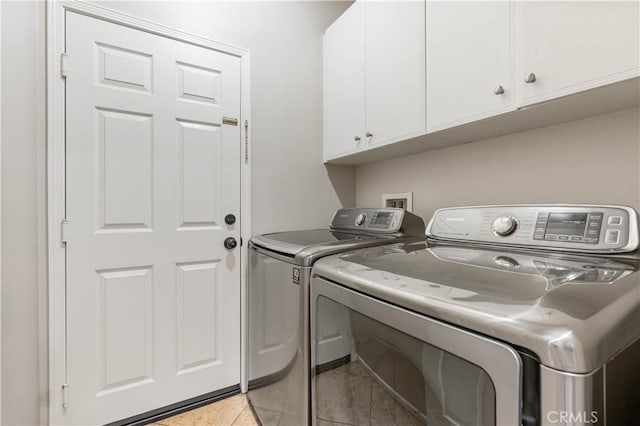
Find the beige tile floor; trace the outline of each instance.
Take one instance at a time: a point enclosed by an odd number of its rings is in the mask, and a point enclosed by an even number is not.
[[[420,416],[400,404],[382,387],[370,375],[358,362],[353,362],[340,367],[320,374],[317,379],[318,392],[316,421],[319,426],[349,426],[353,425],[372,426],[417,426],[426,424]],[[260,426],[252,412],[245,395],[240,394],[151,424],[151,426]],[[258,410],[265,426],[297,426],[287,414],[287,380],[275,384],[283,388],[266,387],[264,395],[256,392],[255,396]]]
[[[245,395],[239,394],[187,412],[152,423],[151,426],[257,426],[260,424],[256,420],[249,406]]]
[[[324,372],[317,376],[316,419],[318,426],[356,425],[367,426],[417,426],[426,424],[426,420],[402,405],[378,383],[357,360],[335,369]]]

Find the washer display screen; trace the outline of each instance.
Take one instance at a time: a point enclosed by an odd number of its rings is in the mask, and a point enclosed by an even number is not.
[[[546,229],[546,234],[550,234],[574,236],[584,236],[587,224],[588,214],[586,213],[551,213],[549,216]]]

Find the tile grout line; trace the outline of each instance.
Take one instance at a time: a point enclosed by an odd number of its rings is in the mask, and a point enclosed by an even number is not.
[[[230,426],[233,426],[240,417],[245,410],[246,409],[248,408],[248,403],[247,399],[245,395],[241,393],[242,394],[239,394],[242,398],[244,402],[244,405],[238,414],[230,424]],[[253,418],[253,412],[251,412]]]
[[[370,387],[369,407],[369,423],[371,426],[372,422],[372,415],[373,397],[373,382],[372,380]]]
[[[317,416],[317,418],[321,420],[326,422],[335,424],[339,425],[350,426],[357,426],[351,423],[339,422],[341,421],[327,419]]]

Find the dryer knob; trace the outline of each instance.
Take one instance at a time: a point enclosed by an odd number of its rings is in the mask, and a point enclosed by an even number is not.
[[[358,215],[355,220],[355,224],[358,226],[361,226],[366,220],[366,215],[362,213]]]
[[[518,223],[517,218],[511,215],[505,215],[497,217],[493,222],[492,225],[492,230],[495,235],[500,236],[506,236],[510,235],[517,229]]]

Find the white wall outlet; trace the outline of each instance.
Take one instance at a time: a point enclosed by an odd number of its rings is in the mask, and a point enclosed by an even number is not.
[[[402,208],[409,212],[413,211],[413,192],[404,193],[382,194],[382,207],[389,207]]]

